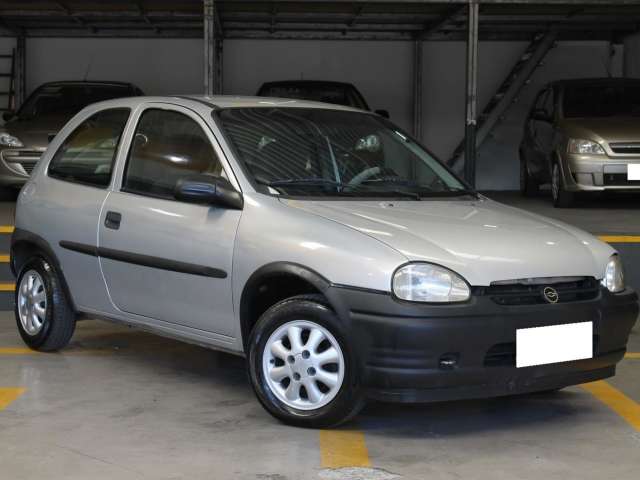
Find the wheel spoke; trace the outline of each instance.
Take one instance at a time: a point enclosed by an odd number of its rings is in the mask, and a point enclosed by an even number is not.
[[[290,352],[289,351],[283,344],[281,340],[272,343],[270,349],[271,353],[276,357],[280,358],[281,360],[285,361]]]
[[[326,370],[318,370],[315,377],[317,381],[322,383],[331,389],[338,384],[338,374],[325,371]]]
[[[42,284],[39,278],[35,277],[32,284],[31,291],[32,295],[34,295],[38,293],[42,285]]]
[[[287,331],[287,336],[291,345],[291,350],[294,354],[299,352],[303,349],[302,338],[301,333],[302,335],[302,328],[295,326],[290,326]]]
[[[280,382],[285,378],[289,377],[289,372],[287,368],[284,366],[279,366],[281,367],[276,367],[272,368],[269,372],[269,375],[272,380],[276,382]]]
[[[46,308],[43,307],[39,304],[35,304],[34,307],[35,315],[36,313],[39,318],[43,319],[45,318]]]
[[[310,334],[306,344],[305,343],[305,348],[311,352],[315,352],[317,348],[320,344],[325,338],[324,334],[318,329],[313,329]]]
[[[42,323],[38,317],[35,312],[31,314],[31,322],[35,330],[39,329]]]
[[[38,292],[34,295],[33,300],[36,303],[40,303],[45,301],[46,299],[46,295],[44,289],[39,292]]]
[[[323,395],[319,388],[314,380],[310,378],[306,378],[303,383],[304,386],[307,393],[308,398],[311,403],[315,403],[319,402]]]
[[[313,357],[318,366],[324,365],[330,363],[335,363],[339,360],[339,356],[337,350],[333,346]]]
[[[300,399],[300,385],[295,382],[292,381],[288,386],[285,392],[285,394],[286,398],[290,401],[295,401]]]

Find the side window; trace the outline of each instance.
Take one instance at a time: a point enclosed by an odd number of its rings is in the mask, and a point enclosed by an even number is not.
[[[110,183],[114,160],[116,155],[118,145],[130,113],[130,109],[110,109],[96,113],[80,124],[65,140],[53,157],[48,168],[49,176],[60,179],[100,187],[107,187]]]
[[[149,109],[142,114],[134,135],[123,182],[123,190],[144,195],[173,199],[175,186],[178,180],[187,176],[201,174],[216,176],[223,176],[224,172],[214,149],[204,131],[193,119],[176,111],[156,109]]]
[[[544,103],[542,108],[544,109],[545,113],[549,115],[551,118],[554,114],[554,93],[552,88],[548,89],[545,98]]]

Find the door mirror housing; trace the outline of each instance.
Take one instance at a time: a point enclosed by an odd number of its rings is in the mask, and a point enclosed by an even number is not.
[[[174,197],[178,200],[186,202],[213,205],[223,208],[239,210],[243,210],[243,198],[241,193],[236,190],[227,179],[208,175],[197,175],[183,178],[177,182],[174,192]]]
[[[552,124],[553,120],[552,116],[548,114],[545,110],[541,109],[537,109],[532,112],[531,118],[534,119],[532,120],[547,122]]]
[[[383,109],[377,109],[379,110],[375,110],[374,114],[375,113],[385,118],[389,119],[390,117],[390,115],[388,111]]]
[[[2,117],[5,122],[6,122],[12,119],[15,115],[15,111],[11,110],[6,110],[8,111],[3,112]]]

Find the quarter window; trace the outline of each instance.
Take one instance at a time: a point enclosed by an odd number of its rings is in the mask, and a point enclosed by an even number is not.
[[[206,134],[194,120],[183,114],[172,110],[149,109],[141,116],[133,139],[123,185],[123,190],[144,195],[173,199],[175,186],[178,180],[187,176],[199,175],[224,176],[222,166]]]
[[[105,187],[109,185],[115,157],[118,145],[130,113],[130,109],[110,109],[96,113],[83,122],[69,135],[53,157],[48,169],[49,176],[69,181],[101,187]]]

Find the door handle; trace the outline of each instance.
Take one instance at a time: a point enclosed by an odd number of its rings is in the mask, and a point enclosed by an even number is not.
[[[106,228],[117,230],[119,229],[122,217],[120,213],[112,211],[108,211],[106,215],[104,224]]]

